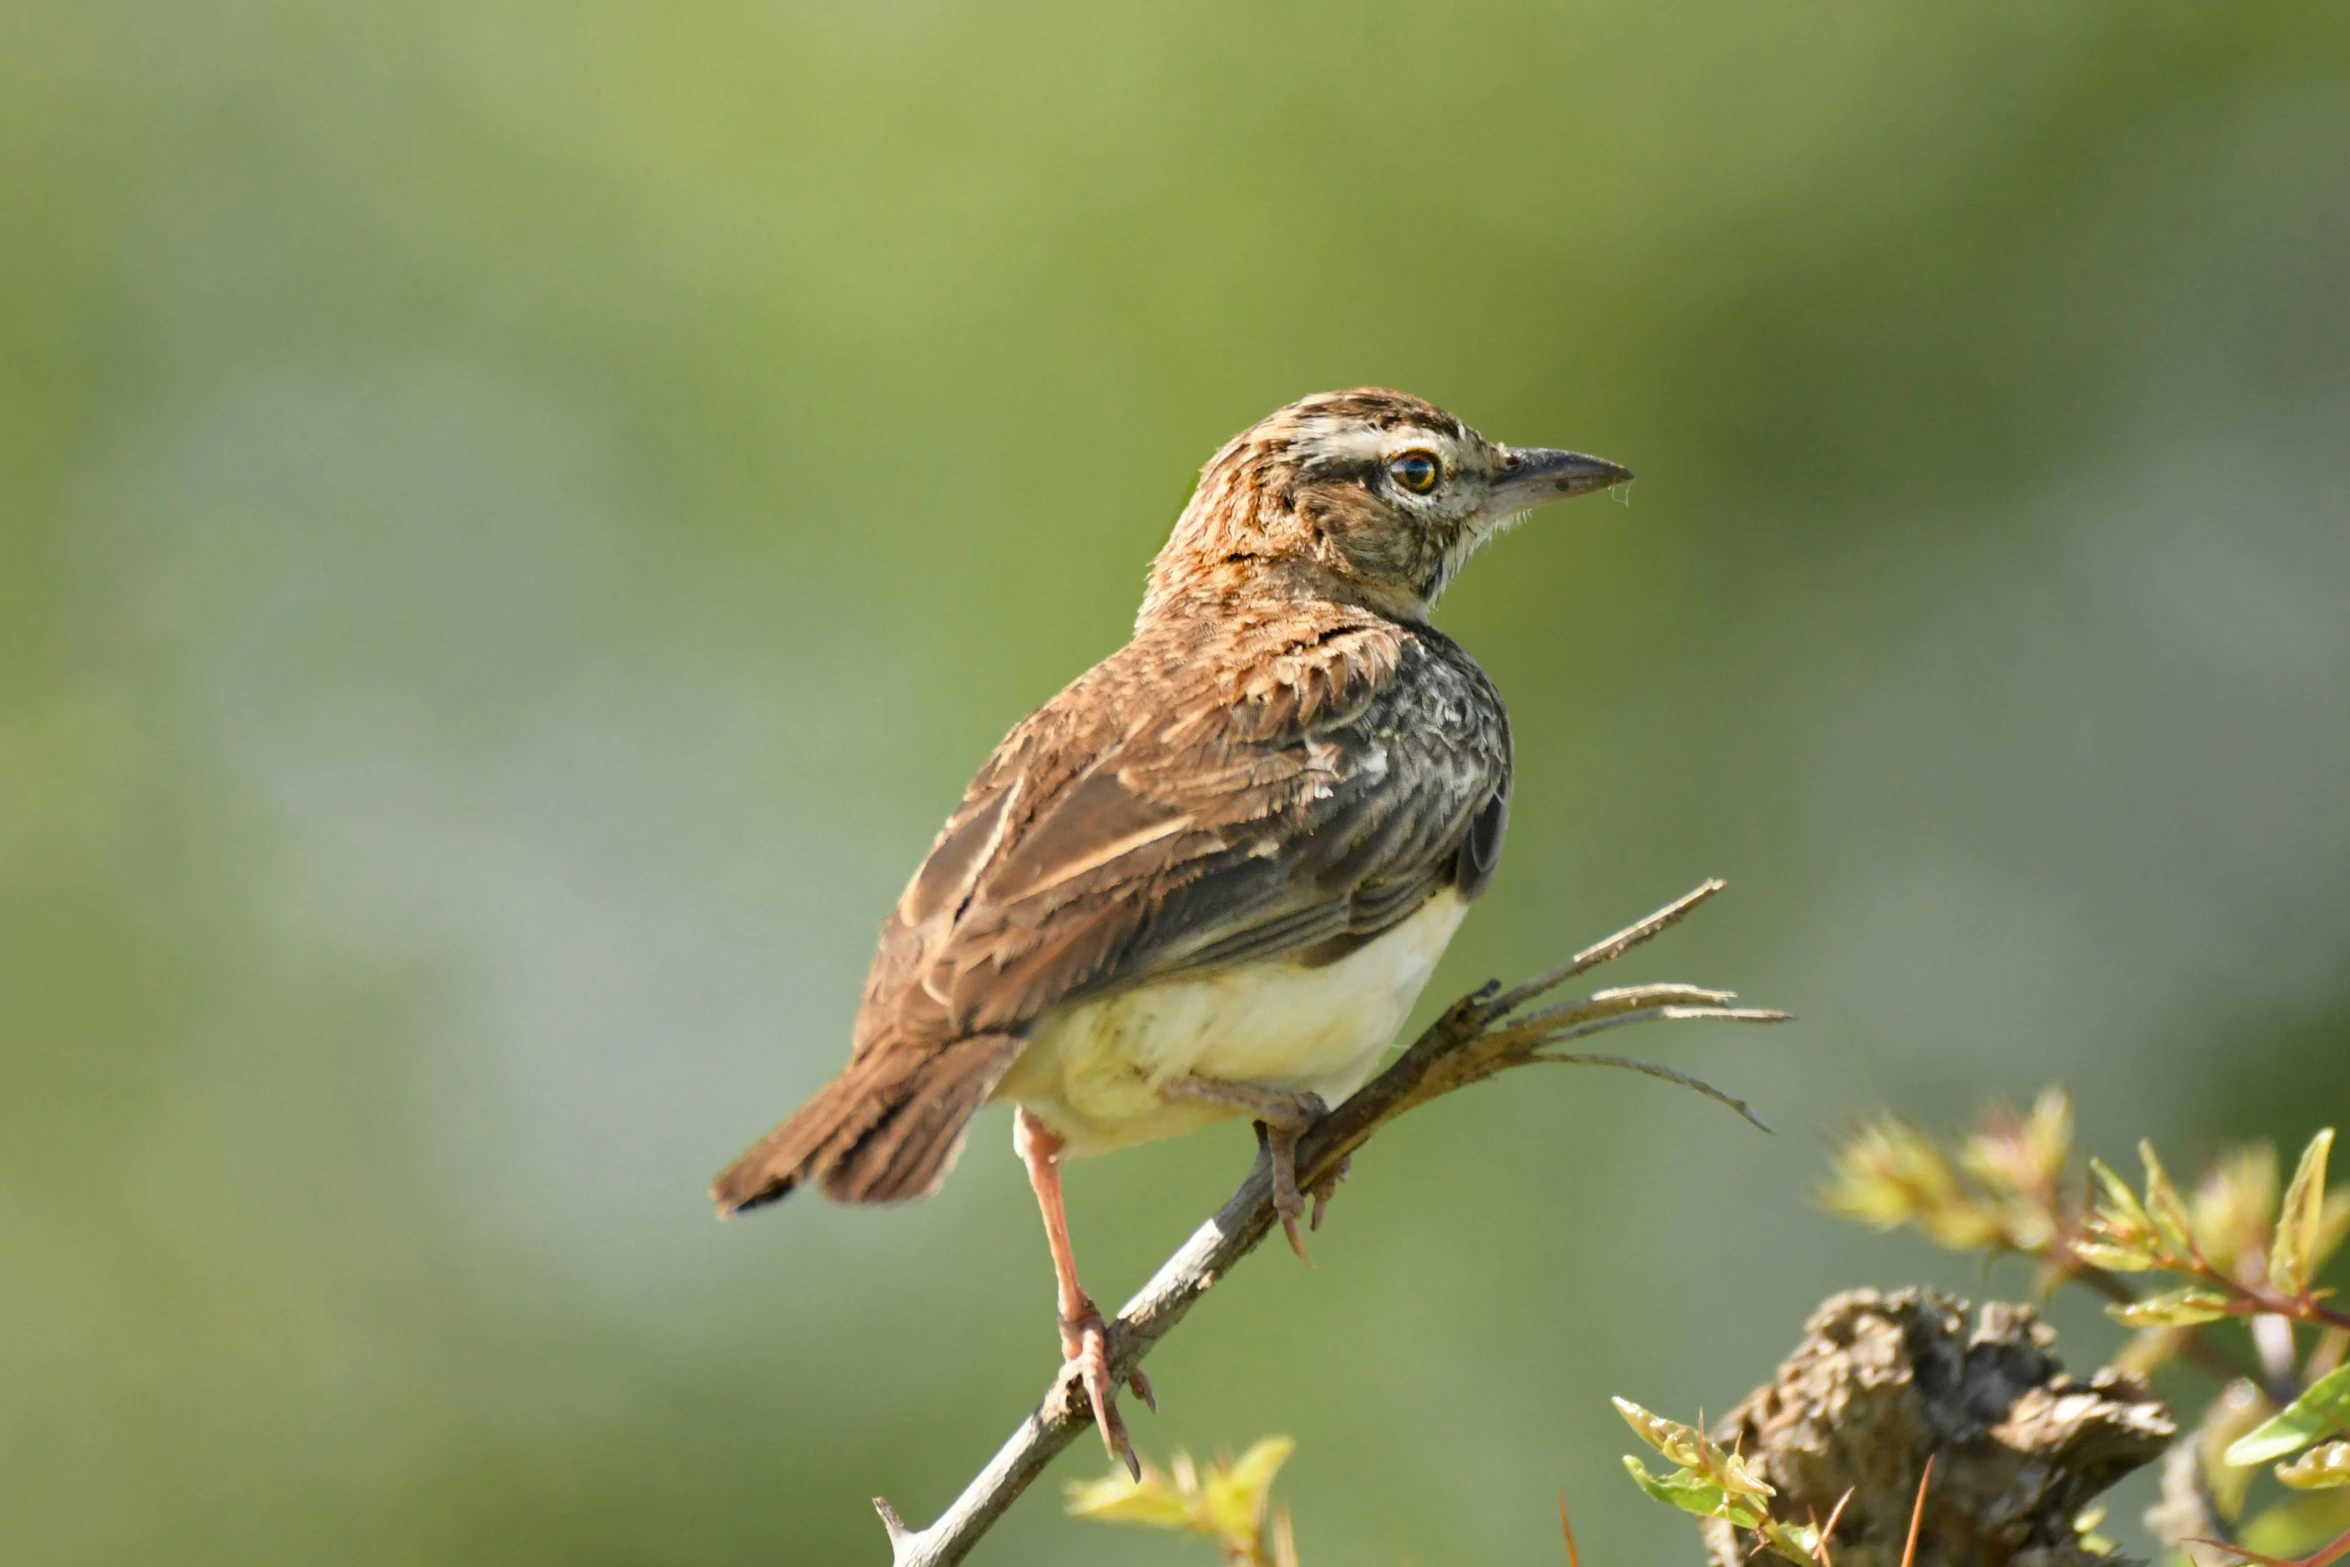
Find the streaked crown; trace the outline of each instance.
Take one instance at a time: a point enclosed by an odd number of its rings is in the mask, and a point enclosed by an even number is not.
[[[1390,389],[1366,388],[1311,396],[1284,407],[1228,442],[1204,467],[1198,487],[1154,564],[1142,618],[1225,596],[1244,583],[1357,602],[1400,619],[1423,620],[1474,549],[1536,505],[1628,480],[1628,470],[1572,452],[1510,447],[1489,440],[1461,420],[1424,400]]]

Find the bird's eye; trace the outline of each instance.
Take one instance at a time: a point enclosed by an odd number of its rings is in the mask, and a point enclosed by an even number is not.
[[[1411,451],[1397,457],[1389,463],[1389,473],[1400,486],[1416,494],[1427,494],[1436,487],[1442,476],[1442,466],[1433,454],[1423,451]]]

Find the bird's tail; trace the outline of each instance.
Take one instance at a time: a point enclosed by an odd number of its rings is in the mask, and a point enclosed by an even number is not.
[[[1022,1042],[1014,1035],[985,1033],[928,1050],[884,1047],[868,1051],[717,1177],[710,1192],[722,1215],[781,1199],[802,1184],[815,1180],[828,1197],[844,1202],[879,1203],[925,1197],[942,1182],[960,1151],[971,1119],[1012,1064]]]

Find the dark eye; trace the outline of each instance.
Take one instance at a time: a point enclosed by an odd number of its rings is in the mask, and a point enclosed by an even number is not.
[[[1433,454],[1423,451],[1411,451],[1394,458],[1389,465],[1389,473],[1400,486],[1416,494],[1427,494],[1436,487],[1442,476],[1441,464]]]

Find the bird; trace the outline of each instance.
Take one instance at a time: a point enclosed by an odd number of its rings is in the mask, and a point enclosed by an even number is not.
[[[722,1216],[773,1202],[808,1184],[847,1204],[889,1203],[929,1195],[946,1177],[984,1103],[1012,1101],[1014,1145],[1034,1186],[1054,1267],[1061,1347],[1112,1457],[1141,1473],[1117,1405],[1106,1323],[1079,1280],[1062,1203],[1061,1164],[1245,1115],[1254,1118],[1284,1233],[1305,1257],[1294,1150],[1312,1121],[1357,1089],[1393,1042],[1466,911],[1493,880],[1509,815],[1514,750],[1504,701],[1478,662],[1430,621],[1439,599],[1472,553],[1538,505],[1628,482],[1627,468],[1573,451],[1505,446],[1420,397],[1361,387],[1292,401],[1217,450],[1151,567],[1131,639],[1016,726],[981,767],[882,926],[844,1070],[718,1176],[710,1190]],[[1123,1382],[1155,1410],[1151,1384],[1136,1369]],[[1313,1190],[1318,1227],[1335,1175]]]

